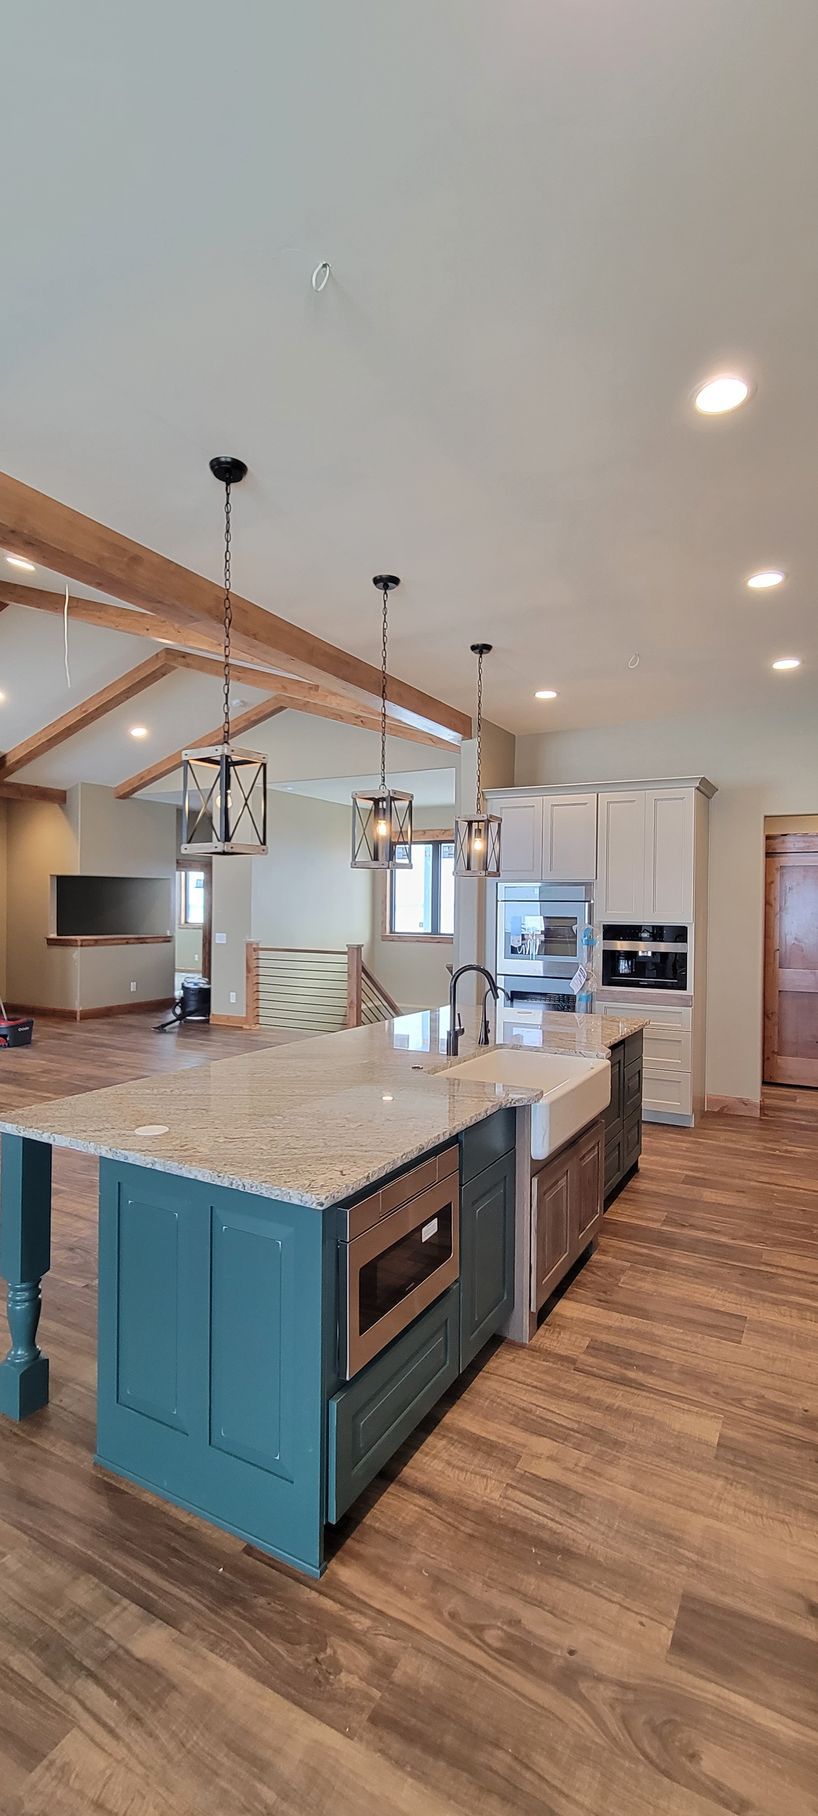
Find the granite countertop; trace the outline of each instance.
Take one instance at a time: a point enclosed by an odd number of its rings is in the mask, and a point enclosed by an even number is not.
[[[537,1102],[541,1092],[458,1077],[445,1053],[448,1009],[420,1012],[373,1025],[291,1043],[42,1104],[0,1120],[1,1131],[321,1209],[345,1199],[502,1108]],[[497,1043],[589,1057],[605,1057],[614,1043],[645,1024],[639,1019],[507,1011],[498,1017]],[[476,1053],[477,1011],[464,1010],[460,1060]]]

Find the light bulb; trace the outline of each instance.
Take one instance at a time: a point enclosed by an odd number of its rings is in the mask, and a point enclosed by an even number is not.
[[[475,850],[480,850],[483,846],[483,839],[479,834],[475,834],[473,841],[473,846]]]
[[[383,837],[387,836],[389,831],[389,825],[387,821],[381,818],[376,824],[376,832]]]

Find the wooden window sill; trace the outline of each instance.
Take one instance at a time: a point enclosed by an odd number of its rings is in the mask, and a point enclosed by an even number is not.
[[[422,933],[406,933],[384,932],[380,935],[384,941],[393,942],[408,942],[427,945],[438,944],[453,945],[453,936]]]

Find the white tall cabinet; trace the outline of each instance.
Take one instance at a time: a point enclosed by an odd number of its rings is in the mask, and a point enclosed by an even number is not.
[[[599,828],[596,915],[598,921],[624,920],[692,922],[693,916],[694,874],[694,787],[681,785],[600,791],[598,798]]]
[[[501,859],[503,880],[519,882],[594,882],[594,921],[600,935],[603,923],[678,924],[688,927],[688,991],[679,994],[598,987],[594,1006],[621,1014],[645,1015],[643,1114],[649,1119],[690,1124],[704,1106],[705,1087],[708,813],[714,786],[703,777],[664,780],[491,791],[487,797],[491,810],[502,815]],[[486,959],[494,962],[493,947]]]

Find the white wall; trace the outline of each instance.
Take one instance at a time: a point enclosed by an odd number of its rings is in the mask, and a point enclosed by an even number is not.
[[[712,1095],[760,1098],[762,1054],[765,816],[815,813],[818,809],[818,715],[810,706],[794,710],[786,698],[783,676],[780,702],[764,714],[729,711],[589,730],[520,737],[517,742],[515,777],[516,785],[622,780],[704,774],[719,790],[710,806],[710,892],[707,1027],[707,1091]]]

